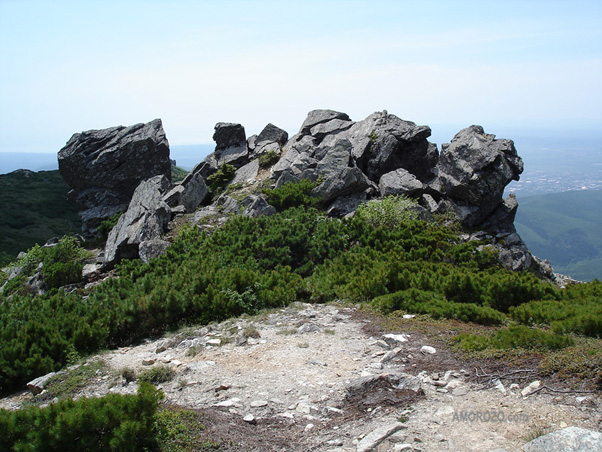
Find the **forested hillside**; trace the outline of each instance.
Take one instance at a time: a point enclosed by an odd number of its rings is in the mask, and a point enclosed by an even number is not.
[[[27,170],[19,170],[8,174],[0,175],[0,267],[15,259],[19,252],[25,251],[37,243],[44,244],[50,237],[79,233],[81,228],[81,222],[77,212],[77,206],[66,198],[66,194],[70,189],[57,170],[35,172]]]
[[[579,280],[590,281],[596,278],[602,280],[602,191],[586,190],[588,191],[571,191],[520,198],[515,223],[517,230],[533,254],[552,263],[555,271],[568,275]]]

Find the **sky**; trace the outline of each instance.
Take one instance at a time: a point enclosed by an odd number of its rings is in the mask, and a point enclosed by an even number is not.
[[[0,0],[0,152],[58,152],[75,132],[121,125],[129,125],[161,118],[171,145],[211,143],[216,122],[235,122],[244,124],[248,137],[270,123],[296,134],[310,109],[327,108],[345,112],[354,120],[360,120],[384,108],[402,119],[432,126],[434,142],[449,141],[455,131],[472,124],[482,124],[486,131],[508,139],[507,133],[556,133],[565,130],[584,135],[602,126],[602,0],[442,1],[365,0],[327,1],[179,1],[90,0],[66,1]]]

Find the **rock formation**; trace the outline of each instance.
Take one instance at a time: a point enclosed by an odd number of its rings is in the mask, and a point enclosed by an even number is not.
[[[347,114],[331,110],[314,110],[309,113],[297,134],[289,138],[287,132],[270,123],[258,134],[248,138],[242,124],[219,122],[214,129],[215,151],[193,169],[181,183],[172,186],[169,180],[169,147],[159,120],[126,128],[120,127],[76,134],[59,153],[60,170],[66,181],[75,189],[78,203],[83,207],[84,232],[90,235],[101,220],[129,207],[107,242],[105,262],[109,266],[126,257],[140,257],[140,243],[160,239],[172,216],[194,212],[213,198],[213,203],[197,212],[194,221],[226,214],[241,214],[252,216],[275,213],[260,192],[260,186],[282,187],[286,183],[307,179],[320,183],[312,190],[329,215],[340,217],[352,214],[359,205],[368,200],[390,195],[406,195],[416,200],[422,208],[420,218],[429,218],[433,214],[442,214],[451,219],[456,219],[473,232],[467,235],[467,240],[488,238],[499,253],[501,262],[509,269],[520,270],[538,265],[516,232],[513,223],[518,204],[512,195],[503,200],[504,189],[511,180],[517,180],[524,166],[511,140],[497,139],[479,126],[471,126],[458,132],[449,144],[443,144],[439,153],[436,145],[429,142],[430,128],[407,121],[385,111],[373,113],[362,121],[352,121]],[[208,179],[227,163],[237,171],[228,183],[245,189],[236,197],[210,193]],[[160,253],[166,246],[142,246],[145,259]],[[138,183],[158,174],[164,175],[140,186],[141,193],[131,199]],[[268,152],[269,159],[260,160]]]
[[[171,164],[169,156],[169,144],[164,132],[160,118],[145,124],[138,124],[128,127],[119,126],[101,130],[91,130],[75,134],[58,153],[59,170],[63,178],[74,189],[70,193],[81,209],[80,215],[83,221],[82,232],[87,239],[96,235],[96,230],[102,221],[125,209],[128,205],[136,187],[144,180],[157,175],[163,175],[171,181]]]
[[[184,183],[200,176],[206,179],[226,162],[238,169],[231,183],[254,184],[259,170],[256,158],[272,149],[281,159],[270,168],[270,176],[276,189],[287,183],[307,179],[321,182],[311,193],[320,198],[329,215],[342,216],[352,213],[363,201],[384,196],[403,194],[418,200],[426,217],[433,214],[442,214],[460,221],[462,225],[476,231],[487,231],[477,237],[503,240],[508,237],[506,247],[496,246],[505,266],[516,270],[531,267],[535,263],[524,244],[516,234],[513,224],[517,203],[513,196],[503,199],[504,188],[512,180],[517,180],[524,167],[512,141],[505,139],[498,140],[479,126],[471,126],[458,132],[451,142],[443,145],[440,155],[435,144],[429,142],[430,128],[403,120],[385,111],[372,114],[362,121],[353,122],[345,113],[328,110],[310,111],[297,134],[287,140],[287,133],[269,123],[258,136],[253,135],[245,142],[245,130],[240,124],[218,123],[215,128],[216,150],[194,169]],[[221,212],[241,213],[243,209],[233,198],[220,199],[197,215],[198,219]]]
[[[171,218],[171,210],[162,197],[171,187],[171,183],[163,174],[142,182],[135,190],[127,211],[120,217],[118,222],[109,234],[105,249],[105,265],[110,266],[123,259],[140,257],[139,250],[141,243],[158,239],[166,232],[168,223]]]

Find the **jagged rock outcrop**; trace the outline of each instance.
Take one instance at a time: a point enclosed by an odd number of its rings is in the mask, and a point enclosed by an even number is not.
[[[512,140],[496,140],[494,135],[485,133],[482,127],[473,125],[457,133],[449,144],[442,145],[442,149],[437,167],[440,193],[460,207],[457,211],[463,224],[470,227],[477,226],[486,220],[488,216],[502,204],[502,197],[504,189],[509,182],[518,179],[523,170],[522,160],[518,156]]]
[[[171,210],[163,198],[171,187],[170,181],[164,176],[160,174],[141,183],[136,189],[127,210],[120,218],[117,224],[110,232],[106,243],[104,261],[106,267],[111,267],[123,259],[140,258],[139,248],[141,243],[158,239],[166,232],[168,223],[171,218]]]
[[[429,127],[401,119],[386,111],[373,113],[362,121],[352,121],[347,114],[331,110],[314,110],[309,112],[298,133],[289,139],[287,132],[270,123],[258,134],[247,138],[242,124],[219,122],[214,129],[215,151],[195,167],[180,184],[161,186],[156,204],[142,208],[130,203],[127,226],[119,225],[122,231],[129,228],[129,232],[113,232],[107,247],[106,262],[139,255],[139,243],[160,237],[171,216],[195,212],[200,206],[205,206],[195,217],[197,222],[206,217],[241,213],[250,216],[273,213],[274,209],[263,196],[258,196],[259,186],[282,187],[285,183],[308,179],[317,183],[311,194],[320,198],[328,214],[339,217],[351,215],[365,201],[390,195],[407,195],[420,203],[419,218],[431,218],[431,214],[444,214],[474,231],[485,231],[483,236],[491,241],[507,269],[523,269],[538,265],[516,233],[513,223],[518,204],[512,195],[503,200],[503,193],[507,183],[518,178],[524,167],[511,139],[498,139],[478,126],[471,126],[458,132],[449,144],[442,145],[440,155],[436,145],[428,141],[431,131]],[[158,147],[169,148],[158,120],[145,125],[86,132],[75,136],[59,154],[65,179],[78,189],[78,200],[88,209],[81,214],[90,229],[94,219],[109,216],[127,200],[125,196],[134,185],[133,180],[105,174],[96,177],[82,170],[82,175],[73,176],[76,166],[87,162],[98,171],[105,173],[130,163],[121,163],[120,149],[144,149],[152,147],[148,137],[139,145],[134,137],[151,135],[159,142]],[[225,164],[233,166],[237,172],[226,185],[244,189],[244,197],[219,196],[209,191],[207,180]],[[270,159],[279,159],[269,169],[270,182],[265,180],[266,172],[259,164],[261,155],[271,151]],[[215,198],[213,204],[207,206],[209,197]],[[159,212],[157,220],[153,216],[153,208]],[[146,161],[146,155],[136,162]]]
[[[160,118],[145,124],[138,124],[127,127],[119,126],[101,130],[91,130],[74,134],[58,154],[59,169],[63,178],[73,189],[71,195],[81,208],[80,215],[83,221],[82,234],[87,238],[92,238],[101,222],[127,207],[136,188],[142,181],[156,175],[162,175],[171,180],[171,164],[169,156],[169,146]]]

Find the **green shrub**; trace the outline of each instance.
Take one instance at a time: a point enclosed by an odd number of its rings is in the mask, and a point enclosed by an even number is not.
[[[157,384],[163,383],[172,380],[175,375],[175,371],[171,367],[164,365],[160,365],[158,366],[154,366],[141,372],[138,376],[137,380],[150,383]]]
[[[405,312],[421,314],[427,314],[436,319],[441,318],[455,319],[467,322],[472,322],[487,325],[498,325],[504,322],[505,316],[501,313],[491,308],[470,303],[456,303],[448,301],[441,295],[435,293],[412,288],[407,290],[396,292],[391,294],[383,295],[374,299],[372,303],[377,309],[384,313],[390,313],[401,310]]]
[[[0,410],[0,450],[8,451],[12,450],[36,452],[61,450],[78,451],[144,451],[157,449],[155,418],[158,404],[163,395],[147,383],[141,383],[137,396],[111,394],[101,398],[81,399],[77,401],[67,400],[52,404],[46,408],[41,409],[33,407],[15,411]]]
[[[97,230],[98,240],[103,243],[106,241],[111,230],[115,227],[118,222],[119,218],[123,215],[124,211],[118,212],[109,218],[101,222],[101,223]]]
[[[372,200],[359,206],[356,212],[356,215],[374,227],[379,227],[394,228],[405,222],[416,219],[417,215],[416,211],[417,203],[416,201],[404,195],[388,195],[379,200]]]
[[[455,338],[456,346],[460,349],[467,351],[478,351],[488,349],[514,349],[537,350],[543,351],[548,350],[558,350],[574,344],[573,338],[520,325],[510,327],[496,331],[492,336],[479,335],[467,333],[462,333]]]
[[[2,294],[6,296],[16,293],[26,294],[22,289],[23,284],[27,279],[35,274],[41,264],[42,274],[49,289],[58,288],[64,285],[80,282],[82,278],[83,260],[88,256],[88,252],[82,248],[78,239],[73,236],[64,236],[54,246],[43,246],[35,245],[23,256],[16,261],[12,266],[22,267],[22,275],[9,281]]]
[[[262,168],[266,168],[271,166],[278,162],[280,158],[280,154],[273,150],[269,150],[269,151],[259,156],[258,159],[259,166]]]
[[[311,195],[312,190],[320,184],[316,181],[315,183],[308,179],[303,179],[297,182],[287,182],[282,187],[274,189],[266,189],[263,191],[269,203],[279,211],[294,207],[299,207],[303,206],[310,207],[315,207],[319,204],[320,199]]]
[[[595,281],[590,283],[586,283],[570,286],[563,290],[554,292],[554,297],[548,295],[547,299],[533,300],[510,309],[511,316],[517,321],[526,325],[547,324],[552,325],[554,331],[561,333],[575,333],[593,337],[602,337],[602,283]]]
[[[218,196],[224,189],[227,184],[234,176],[236,172],[236,168],[232,165],[225,163],[213,174],[207,178],[208,187],[210,191],[214,198]]]

